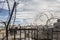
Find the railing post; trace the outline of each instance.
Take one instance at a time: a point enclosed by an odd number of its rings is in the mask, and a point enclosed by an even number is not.
[[[16,40],[15,34],[17,34],[15,32],[16,30],[14,28],[14,40]]]
[[[21,40],[21,25],[20,27],[20,40]]]
[[[52,30],[52,34],[51,37],[52,35],[52,40],[53,40],[53,27]]]
[[[37,28],[37,40],[38,40],[38,26]]]
[[[24,30],[25,38],[25,40],[26,40],[26,30]]]
[[[57,40],[60,40],[58,38],[59,34],[58,33],[60,32],[57,32]]]

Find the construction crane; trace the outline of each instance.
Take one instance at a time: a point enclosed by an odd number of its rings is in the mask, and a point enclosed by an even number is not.
[[[6,26],[6,40],[8,40],[8,27],[11,21],[14,10],[16,6],[16,2],[14,2],[14,3],[10,16]]]

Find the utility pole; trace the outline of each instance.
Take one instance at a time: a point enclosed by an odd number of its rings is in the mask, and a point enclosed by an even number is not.
[[[12,18],[13,13],[16,6],[16,2],[14,2],[14,3],[10,16],[8,22],[6,26],[6,40],[8,40],[8,27]]]

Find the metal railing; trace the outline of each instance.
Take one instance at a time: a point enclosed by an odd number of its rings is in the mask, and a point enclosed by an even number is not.
[[[13,35],[12,40],[38,40],[38,29],[36,28],[18,28],[20,29],[14,28],[16,29],[9,29],[11,35]]]
[[[19,28],[10,28],[8,31],[8,40],[60,40],[60,33],[59,29],[57,30],[54,28],[49,28],[48,30],[42,29],[39,30],[38,28],[28,28],[22,27],[24,28],[21,27]],[[2,39],[5,40],[6,40],[6,36]]]
[[[51,34],[52,40],[60,40],[60,29],[52,28],[52,36]]]

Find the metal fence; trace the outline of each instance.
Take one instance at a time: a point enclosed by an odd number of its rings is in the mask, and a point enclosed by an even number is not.
[[[12,38],[10,40],[38,40],[38,29],[36,28],[18,28],[20,29],[14,28],[16,29],[9,29],[10,33],[10,35]],[[14,37],[12,37],[12,36],[13,36]],[[9,40],[9,37],[8,39]]]
[[[60,29],[50,28],[46,30],[47,29],[41,28],[41,29],[37,27],[38,28],[23,28],[25,27],[21,28],[22,27],[18,28],[11,28],[7,31],[9,32],[8,35],[8,40],[60,40],[60,30],[59,32]],[[6,36],[5,38],[2,40],[6,40]]]
[[[59,29],[55,28],[50,29],[53,31],[51,32],[52,34],[51,33],[52,40],[60,40],[60,29],[58,28]]]
[[[48,32],[44,32],[47,34],[45,37],[47,36],[47,40],[60,40],[60,29],[52,28],[50,28],[46,31]]]

